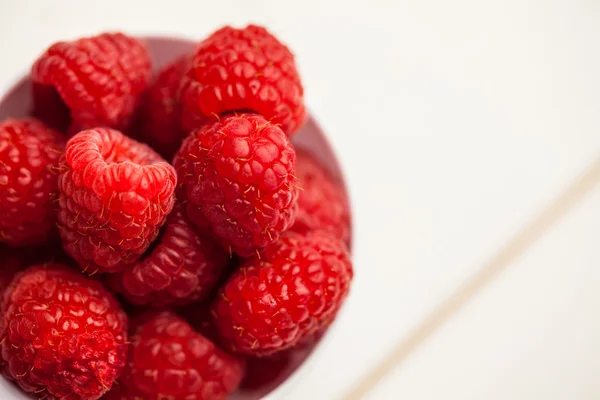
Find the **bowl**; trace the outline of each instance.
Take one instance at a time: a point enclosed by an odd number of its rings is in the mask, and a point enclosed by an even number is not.
[[[263,398],[272,400],[284,398],[286,394],[302,383],[302,378],[309,370],[311,365],[318,357],[322,336],[319,341],[305,347],[281,354],[277,357],[266,359],[256,359],[249,361],[249,370],[253,377],[242,383],[242,387],[231,397],[235,400],[251,400]],[[324,133],[313,117],[309,116],[307,122],[293,137],[294,146],[307,150],[327,168],[332,176],[341,182],[345,186],[340,166]],[[17,118],[28,116],[32,108],[31,80],[28,75],[16,80],[7,90],[0,92],[0,121],[10,117]],[[194,42],[190,40],[158,37],[144,37],[152,57],[154,73],[158,70],[179,56],[188,52],[193,48]],[[5,379],[0,378],[0,400],[21,400],[29,398],[14,385]],[[327,331],[326,336],[336,335],[335,323]]]

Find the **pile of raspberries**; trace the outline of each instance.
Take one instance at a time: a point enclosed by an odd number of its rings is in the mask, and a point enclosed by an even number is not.
[[[227,398],[237,390],[254,360],[275,358],[315,340],[329,327],[348,293],[353,271],[349,254],[350,222],[348,201],[342,184],[307,151],[295,148],[290,140],[306,120],[302,85],[292,52],[263,27],[251,25],[241,29],[224,26],[153,76],[150,52],[143,41],[117,32],[53,44],[37,59],[31,70],[33,98],[32,117],[0,121],[0,371],[31,396],[48,400],[194,400]]]

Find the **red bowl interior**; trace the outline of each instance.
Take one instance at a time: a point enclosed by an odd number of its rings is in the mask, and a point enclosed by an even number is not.
[[[236,400],[247,400],[260,398],[271,392],[297,370],[300,366],[315,349],[317,345],[315,344],[286,352],[273,358],[248,360],[248,375],[239,391],[232,397]],[[336,179],[343,183],[343,178],[339,164],[324,134],[313,118],[309,117],[306,124],[293,138],[294,144],[309,151],[323,164]],[[32,103],[30,79],[28,75],[17,82],[4,94],[0,94],[0,121],[10,117],[17,118],[24,117],[30,114]],[[179,56],[191,50],[194,43],[188,40],[169,38],[149,37],[145,39],[150,49],[153,61],[153,66],[155,71],[162,67]]]

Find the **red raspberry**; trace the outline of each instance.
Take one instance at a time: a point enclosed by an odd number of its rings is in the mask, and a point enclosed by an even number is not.
[[[181,126],[181,117],[179,104],[177,96],[182,76],[189,60],[184,56],[164,68],[158,75],[144,99],[140,112],[141,125],[140,134],[140,139],[150,145],[168,160],[172,160],[173,156],[179,148],[182,140],[186,135]]]
[[[211,400],[226,399],[238,387],[243,375],[243,363],[219,349],[210,341],[192,329],[184,320],[169,312],[163,312],[157,314],[137,328],[130,351],[129,360],[122,377],[118,394],[108,398],[123,400],[160,400],[164,399],[183,400]]]
[[[191,66],[182,80],[182,90],[180,94],[182,105],[184,127],[189,130],[199,126],[189,126],[188,121],[198,117],[202,123],[217,116],[231,111],[260,113],[274,124],[281,124],[282,129],[289,135],[293,134],[305,121],[305,109],[303,101],[303,89],[293,55],[288,49],[263,27],[250,25],[242,29],[225,27],[215,32],[198,46],[193,54]]]
[[[128,300],[135,304],[151,304],[159,306],[172,304],[183,305],[201,299],[209,293],[227,266],[229,259],[227,252],[215,243],[211,237],[197,235],[185,216],[182,208],[177,205],[168,217],[162,235],[157,239],[158,244],[147,257],[125,270],[123,274],[113,276],[122,281],[123,293]]]
[[[22,120],[6,120],[0,124],[0,241],[13,245],[39,244],[47,241],[55,232],[56,215],[54,201],[57,196],[57,168],[59,159],[64,149],[64,140],[60,134],[34,119],[24,119]]]
[[[332,321],[348,292],[353,273],[350,259],[345,246],[341,241],[325,233],[316,232],[305,235],[287,233],[277,242],[268,247],[260,258],[256,257],[247,260],[225,285],[213,306],[214,321],[224,341],[231,350],[249,355],[260,356],[269,355],[296,345],[305,337],[314,333]]]
[[[149,147],[135,141],[112,129],[99,128],[81,132],[69,140],[66,147],[65,155],[61,160],[59,183],[60,192],[58,222],[65,251],[75,259],[84,270],[90,273],[101,272],[116,272],[133,263],[143,254],[155,238],[173,206],[176,178],[174,169]]]
[[[144,44],[137,40],[120,33],[106,33],[100,35],[71,42],[58,42],[49,47],[34,64],[32,70],[32,78],[34,83],[51,87],[59,94],[63,104],[57,102],[54,107],[60,114],[65,105],[70,109],[71,124],[70,131],[75,133],[83,129],[104,126],[121,129],[126,129],[130,124],[140,96],[148,85],[151,72],[149,52]],[[53,108],[45,102],[53,96],[37,86],[34,90],[35,109],[42,109],[41,115],[49,115]]]
[[[348,244],[350,240],[350,209],[345,190],[341,183],[335,181],[328,173],[310,154],[305,151],[297,149],[296,175],[301,189],[298,200],[298,212],[291,230],[302,233],[306,233],[317,230],[322,230],[330,233]]]
[[[126,343],[127,318],[117,303],[100,284],[58,264],[32,266],[14,279],[4,295],[2,306],[2,338],[1,348],[5,376],[14,381],[25,391],[48,399],[89,400],[99,399],[110,388],[125,364],[127,352]]]
[[[294,174],[295,160],[295,151],[281,129],[265,120],[262,116],[253,114],[238,116],[227,116],[220,121],[193,132],[184,142],[173,162],[178,174],[180,198],[187,201],[186,207],[187,215],[200,229],[211,229],[223,246],[243,256],[247,256],[277,240],[280,234],[292,224],[297,208],[298,191]]]

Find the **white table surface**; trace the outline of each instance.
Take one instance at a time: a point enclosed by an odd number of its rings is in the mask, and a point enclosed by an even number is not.
[[[306,101],[331,138],[347,174],[354,209],[356,279],[349,300],[335,328],[306,372],[278,397],[288,399],[339,399],[481,267],[600,156],[600,3],[593,1],[465,1],[318,1],[166,1],[157,6],[148,1],[0,1],[0,88],[9,85],[52,42],[115,29],[135,34],[166,34],[200,39],[223,24],[263,23],[295,51],[306,89]],[[409,355],[367,398],[374,399],[597,399],[600,395],[600,245],[600,191],[594,191],[544,234],[543,238]]]

